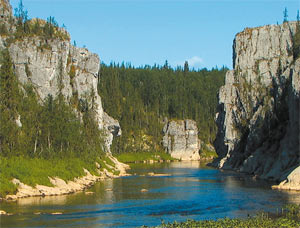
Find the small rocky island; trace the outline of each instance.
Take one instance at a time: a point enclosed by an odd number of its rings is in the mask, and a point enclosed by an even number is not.
[[[164,135],[163,140],[163,145],[167,153],[168,153],[173,157],[180,160],[184,161],[189,160],[200,160],[199,152],[201,145],[200,141],[198,137],[198,130],[196,121],[192,120],[173,120],[167,122],[164,127],[163,130]]]

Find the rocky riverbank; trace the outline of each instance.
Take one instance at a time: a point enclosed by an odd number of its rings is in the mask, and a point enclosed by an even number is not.
[[[49,177],[50,182],[53,186],[51,187],[37,184],[35,187],[30,186],[23,183],[17,179],[12,180],[13,184],[17,185],[18,189],[17,193],[13,195],[7,195],[0,200],[14,201],[20,198],[35,197],[54,196],[71,194],[76,192],[83,191],[87,189],[93,185],[98,181],[103,180],[109,178],[116,178],[130,175],[126,173],[126,170],[129,169],[129,166],[125,164],[120,162],[115,158],[113,156],[109,156],[110,160],[114,163],[114,167],[110,166],[108,167],[112,169],[110,173],[107,169],[100,170],[100,165],[98,170],[97,168],[98,175],[92,175],[88,170],[84,169],[85,176],[76,178],[72,181],[67,181],[67,182],[60,178],[56,177]],[[117,175],[113,174],[117,172]]]

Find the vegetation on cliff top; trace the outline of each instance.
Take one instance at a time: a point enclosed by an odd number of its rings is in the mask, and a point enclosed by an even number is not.
[[[65,40],[70,41],[70,37],[68,33],[64,28],[64,25],[61,29],[54,17],[48,16],[47,21],[40,19],[35,18],[31,20],[28,16],[28,12],[25,8],[23,4],[22,0],[19,3],[18,8],[15,9],[15,18],[10,18],[7,22],[9,23],[4,23],[0,25],[0,35],[7,36],[6,45],[8,45],[18,40],[22,40],[27,37],[34,37],[36,36],[42,38],[47,44],[47,40],[56,39]]]
[[[300,57],[300,19],[299,12],[298,10],[297,21],[296,32],[293,37],[293,54],[294,60],[295,60]]]
[[[174,69],[170,68],[167,63],[163,66],[147,66],[135,68],[130,65],[121,64],[123,65],[110,64],[109,66],[102,64],[100,73],[101,79],[99,85],[99,93],[102,98],[105,111],[115,118],[119,120],[122,127],[122,136],[114,141],[112,150],[115,154],[133,152],[141,152],[162,151],[161,140],[162,142],[162,129],[166,119],[192,119],[197,121],[199,131],[200,139],[207,143],[213,142],[216,134],[216,128],[214,119],[217,103],[217,92],[224,83],[226,68],[209,70],[203,69],[198,71],[189,69],[187,63],[184,69],[180,68]]]

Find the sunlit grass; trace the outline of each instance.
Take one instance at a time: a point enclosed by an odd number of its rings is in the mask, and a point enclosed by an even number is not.
[[[72,180],[77,177],[81,177],[85,175],[84,168],[88,170],[92,175],[98,175],[96,169],[96,161],[101,165],[101,169],[107,169],[108,171],[112,171],[103,161],[105,160],[107,164],[113,165],[112,161],[107,157],[92,159],[84,159],[72,157],[65,158],[59,159],[53,159],[49,160],[38,158],[12,157],[10,158],[0,157],[1,170],[0,171],[0,196],[4,197],[8,194],[15,194],[17,191],[17,187],[11,182],[14,178],[18,179],[23,183],[34,187],[37,184],[48,186],[52,186],[52,185],[48,177],[58,177],[66,181]],[[114,174],[118,174],[117,172]]]

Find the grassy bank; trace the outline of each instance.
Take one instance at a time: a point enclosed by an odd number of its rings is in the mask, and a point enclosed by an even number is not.
[[[125,153],[114,155],[120,162],[127,163],[139,163],[153,161],[153,162],[158,161],[156,162],[163,161],[174,161],[178,159],[172,158],[170,154],[163,152],[133,152],[131,153]],[[205,161],[210,160],[217,157],[217,155],[215,151],[214,150],[210,150],[206,147],[202,147],[200,153],[200,158]]]
[[[212,144],[207,144],[203,142],[201,144],[200,152],[199,150],[200,158],[201,160],[206,161],[212,160],[218,157],[218,156]]]
[[[15,194],[17,191],[17,186],[10,181],[14,178],[18,178],[21,182],[34,187],[37,184],[48,186],[52,186],[51,182],[50,182],[48,177],[58,177],[66,181],[72,180],[77,177],[81,177],[85,175],[84,168],[94,175],[98,175],[97,172],[96,162],[100,163],[100,170],[106,169],[112,172],[112,169],[108,166],[114,166],[114,163],[107,157],[101,157],[103,158],[91,159],[82,159],[73,157],[60,159],[52,159],[48,160],[40,158],[14,157],[6,158],[8,157],[0,157],[1,170],[0,173],[0,197],[4,197],[9,194]]]
[[[165,224],[165,223],[155,228],[216,228],[282,228],[300,228],[300,205],[288,205],[280,214],[276,214],[262,213],[256,216],[245,219],[231,219],[227,218],[216,220],[218,221],[209,220],[199,221],[189,220],[185,222],[177,222]]]
[[[177,160],[173,158],[168,154],[164,152],[140,152],[138,153],[123,153],[118,155],[114,155],[120,162],[127,163],[132,163],[148,161],[171,161]]]

